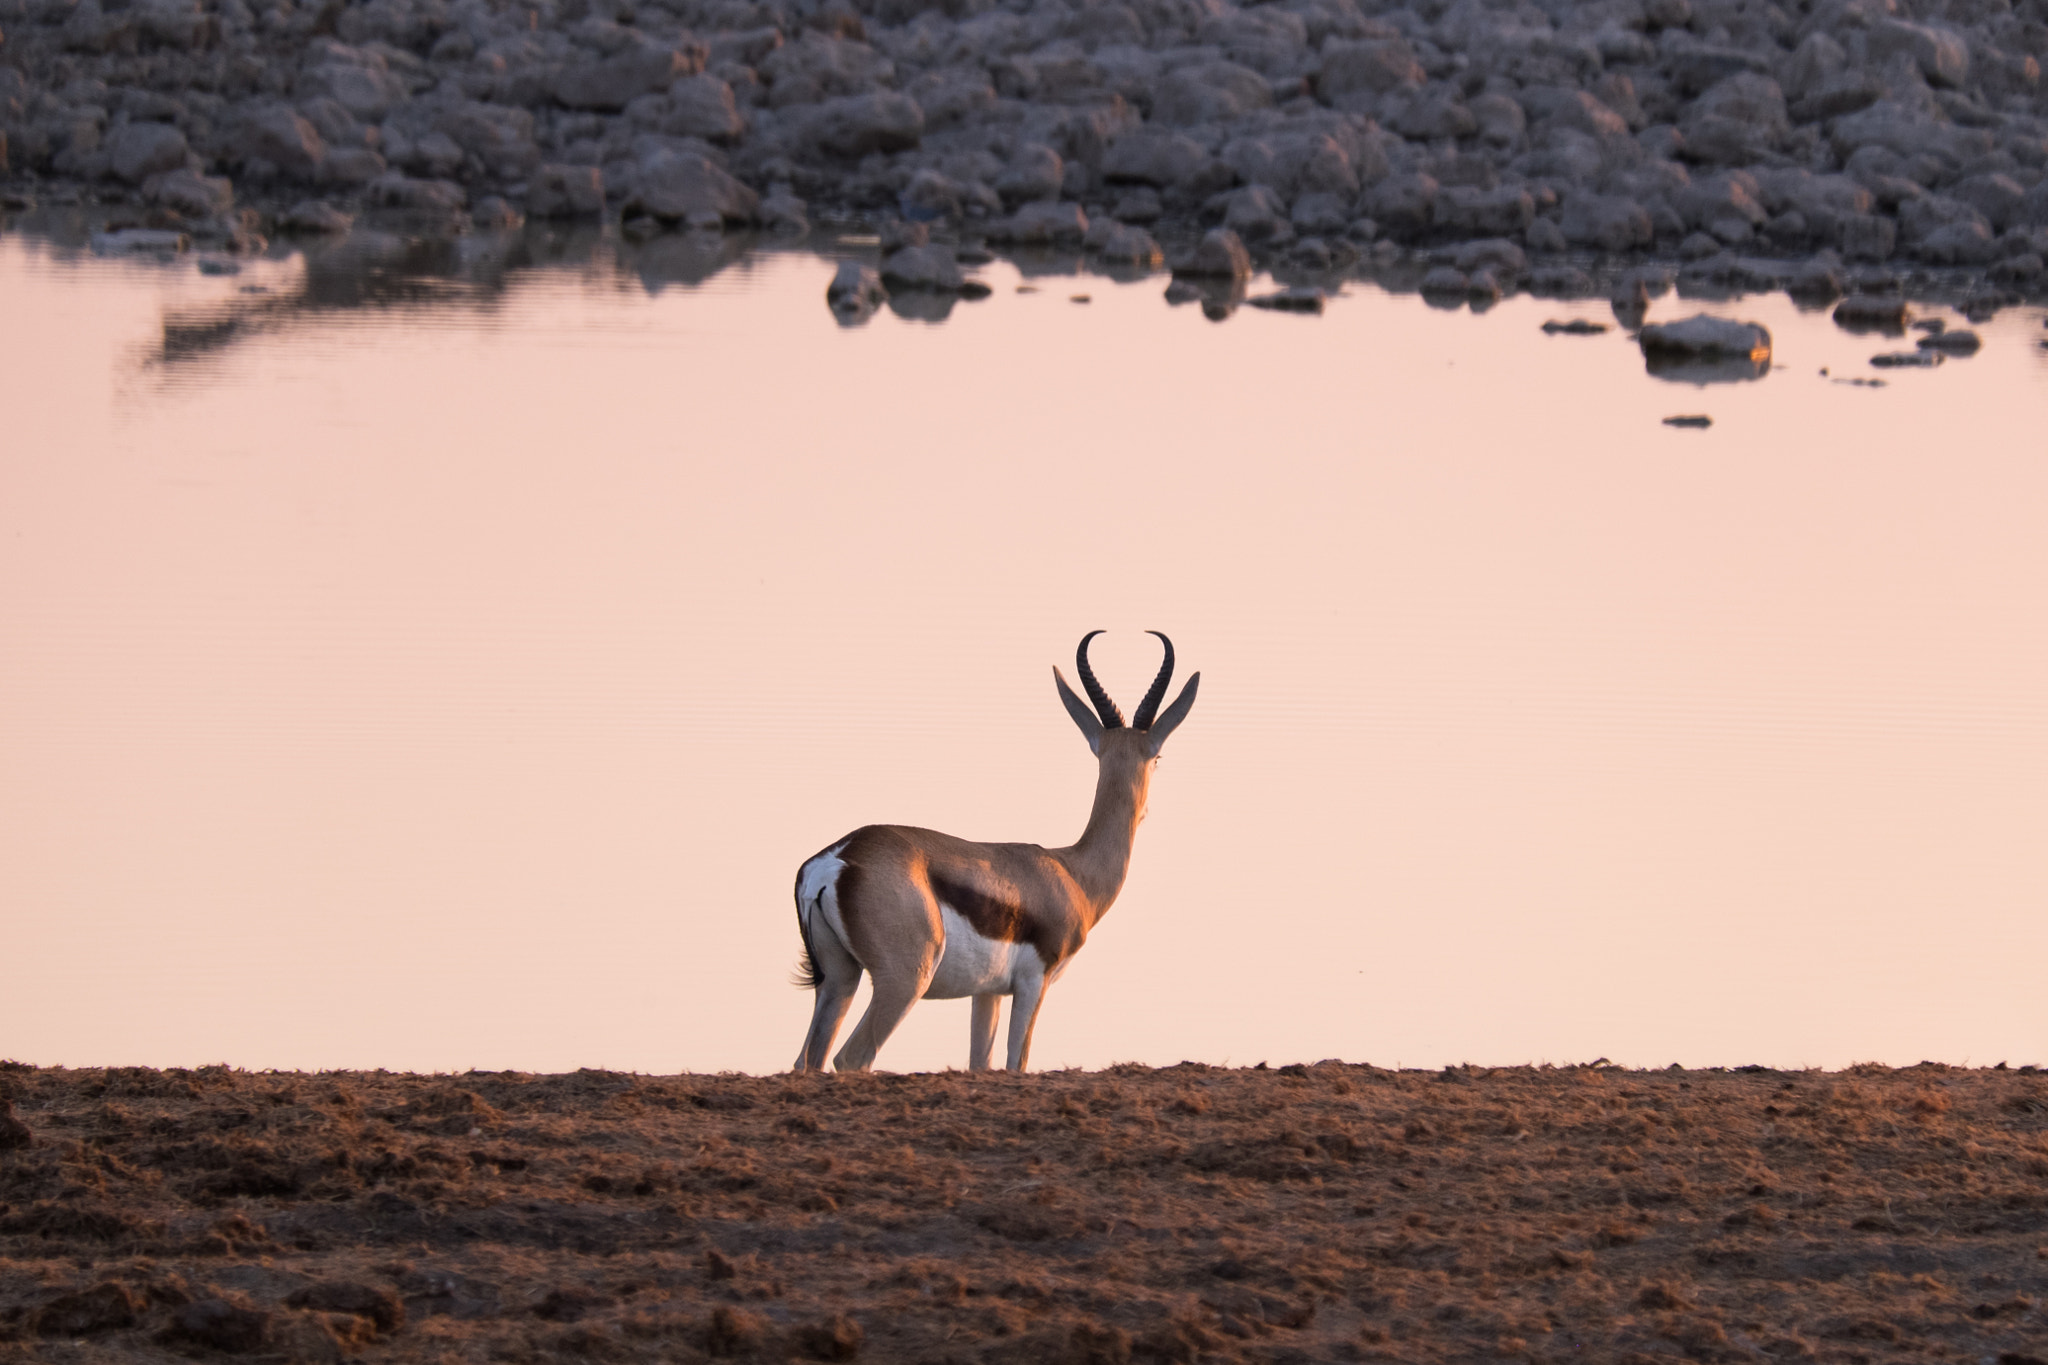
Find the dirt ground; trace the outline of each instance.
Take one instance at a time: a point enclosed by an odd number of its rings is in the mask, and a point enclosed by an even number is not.
[[[1958,1361],[2037,1365],[2048,1353],[2048,1074],[2025,1070],[1627,1071],[1606,1067],[1395,1072],[1332,1063],[1264,1069],[1122,1067],[1099,1073],[813,1077],[328,1073],[38,1069],[7,1063],[0,1076],[0,1257],[0,1360],[38,1362],[232,1356],[296,1361],[865,1360],[918,1362],[1385,1361],[1415,1362]]]

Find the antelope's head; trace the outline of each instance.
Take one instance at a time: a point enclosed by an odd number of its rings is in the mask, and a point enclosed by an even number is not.
[[[1200,673],[1192,674],[1177,698],[1162,713],[1159,708],[1169,686],[1174,667],[1174,651],[1170,639],[1159,631],[1147,631],[1161,639],[1165,651],[1162,666],[1127,727],[1122,713],[1095,676],[1088,660],[1088,645],[1100,629],[1083,636],[1076,653],[1077,672],[1094,710],[1078,697],[1055,666],[1054,673],[1059,697],[1099,760],[1101,784],[1128,785],[1135,796],[1137,817],[1143,819],[1151,773],[1165,741],[1185,718],[1195,701]]]

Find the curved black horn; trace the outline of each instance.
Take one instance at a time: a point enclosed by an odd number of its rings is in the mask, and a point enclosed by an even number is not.
[[[1175,659],[1172,642],[1164,633],[1157,631],[1146,631],[1161,640],[1164,646],[1165,654],[1161,669],[1136,710],[1132,721],[1133,729],[1148,730],[1154,721],[1159,704],[1163,699],[1173,672]]]
[[[1120,710],[1099,682],[1089,664],[1087,654],[1089,642],[1104,631],[1095,629],[1084,636],[1078,646],[1076,659],[1078,672],[1086,693],[1100,716],[1105,729],[1121,728],[1125,722]]]

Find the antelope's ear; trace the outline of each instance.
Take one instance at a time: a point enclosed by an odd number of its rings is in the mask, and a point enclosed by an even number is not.
[[[1088,742],[1091,752],[1099,756],[1103,727],[1100,721],[1070,687],[1056,666],[1053,667],[1058,694],[1063,704]]]
[[[1177,698],[1158,718],[1147,731],[1150,751],[1156,756],[1172,732],[1185,719],[1195,700],[1201,674],[1197,672],[1190,676],[1185,686]]]

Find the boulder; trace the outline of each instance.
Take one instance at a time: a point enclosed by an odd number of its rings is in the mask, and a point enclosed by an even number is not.
[[[565,66],[554,77],[551,90],[557,102],[569,109],[619,111],[638,96],[664,91],[678,79],[702,71],[707,51],[700,45],[690,44],[678,47],[643,39],[602,60]]]
[[[1489,189],[1455,185],[1441,188],[1431,205],[1431,221],[1437,230],[1450,235],[1496,237],[1525,230],[1535,219],[1534,197],[1518,186],[1505,186]]]
[[[1080,205],[1070,202],[1041,202],[1025,204],[1010,218],[991,225],[988,236],[993,240],[1023,245],[1080,245],[1089,227],[1087,216]]]
[[[1898,53],[1907,56],[1930,84],[1960,89],[1967,85],[1970,71],[1970,54],[1968,42],[1963,36],[1951,30],[1894,19],[1885,19],[1869,27],[1865,35],[1866,49],[1872,62],[1881,65]]]
[[[2003,231],[2015,223],[2027,192],[2017,181],[2004,173],[1985,173],[1966,177],[1947,187],[1945,193],[1949,198],[1970,206],[1983,217],[1994,231]]]
[[[1106,266],[1145,270],[1156,269],[1164,259],[1158,243],[1141,228],[1104,219],[1110,229],[1094,245],[1099,260]]]
[[[206,177],[183,167],[149,179],[144,186],[144,194],[149,200],[192,218],[208,218],[227,213],[234,204],[233,184],[226,177]]]
[[[1064,185],[1065,165],[1059,154],[1044,144],[1030,143],[1018,148],[1009,165],[997,178],[993,187],[1006,205],[1015,205],[1033,201],[1060,199]]]
[[[1753,72],[1741,72],[1716,83],[1693,101],[1680,125],[1685,142],[1685,155],[1692,160],[1723,165],[1746,165],[1765,158],[1789,136],[1791,125],[1782,90],[1772,77]]]
[[[400,172],[389,172],[374,180],[366,187],[369,201],[381,207],[400,209],[415,213],[435,215],[459,213],[466,206],[467,196],[463,187],[453,181],[411,178]]]
[[[605,206],[605,184],[603,171],[597,166],[554,163],[539,165],[528,178],[527,213],[535,219],[602,216]]]
[[[919,146],[924,130],[923,112],[911,97],[894,91],[877,91],[869,94],[840,97],[819,102],[800,123],[801,133],[813,148],[832,156],[854,159],[876,152],[902,151]]]
[[[1228,62],[1220,61],[1194,64],[1169,73],[1153,86],[1151,118],[1160,123],[1179,126],[1230,122],[1272,104],[1272,89],[1267,79],[1256,71]]]
[[[1253,272],[1249,254],[1240,238],[1227,228],[1217,228],[1207,232],[1190,256],[1174,265],[1174,275],[1200,279],[1221,279],[1241,282],[1250,278]]]
[[[1618,253],[1648,247],[1655,242],[1655,229],[1648,212],[1633,198],[1574,191],[1564,202],[1558,225],[1566,244],[1611,253]]]
[[[1164,190],[1192,184],[1206,175],[1212,160],[1207,147],[1187,136],[1159,128],[1142,127],[1118,138],[1108,146],[1101,169],[1103,179],[1110,184],[1141,184]]]
[[[661,149],[642,159],[636,171],[633,187],[624,204],[625,214],[643,213],[665,222],[679,223],[692,228],[719,229],[729,224],[744,225],[753,222],[759,207],[759,195],[704,156]]]
[[[279,228],[289,232],[327,234],[347,233],[353,223],[353,215],[324,200],[304,200],[296,204],[277,219]]]
[[[1931,263],[1953,265],[1984,265],[1996,260],[1999,254],[1996,241],[1989,227],[1980,218],[1948,223],[1926,234],[1915,244],[1915,254]]]
[[[1264,185],[1249,185],[1228,194],[1223,225],[1248,243],[1290,239],[1294,235],[1286,204],[1274,190]]]
[[[301,71],[294,87],[294,96],[301,101],[321,98],[332,99],[357,119],[375,123],[412,97],[408,83],[390,70],[386,59],[380,54],[329,43],[322,61]]]
[[[541,153],[534,140],[534,115],[526,109],[479,101],[462,101],[445,108],[436,119],[435,127],[465,153],[475,157],[495,176],[505,180],[522,179],[541,161]]]
[[[260,160],[268,163],[286,176],[302,180],[312,180],[326,154],[325,143],[311,123],[288,107],[271,104],[247,113],[242,120],[234,144],[241,161]]]
[[[889,290],[921,290],[941,292],[959,292],[966,281],[950,248],[942,245],[915,245],[905,247],[889,256],[881,268],[880,279]]]
[[[168,124],[145,122],[128,124],[115,130],[104,144],[109,157],[109,167],[115,175],[131,184],[140,184],[150,177],[184,167],[188,151],[186,139],[178,129]]]
[[[674,81],[668,88],[669,109],[661,124],[663,131],[676,136],[696,137],[712,143],[728,143],[738,139],[746,128],[731,86],[718,76],[700,72]]]
[[[1364,42],[1331,41],[1325,45],[1314,83],[1317,96],[1324,102],[1341,108],[1358,102],[1360,97],[1370,100],[1397,89],[1422,86],[1427,76],[1406,39],[1391,38]]]
[[[1437,181],[1426,173],[1414,172],[1409,174],[1388,176],[1365,192],[1362,203],[1363,211],[1377,222],[1383,230],[1407,235],[1419,232],[1431,225],[1434,203],[1440,188]]]
[[[1644,326],[1637,337],[1651,374],[1696,383],[1758,378],[1769,370],[1772,346],[1769,331],[1760,325],[1700,314],[1677,322]]]

